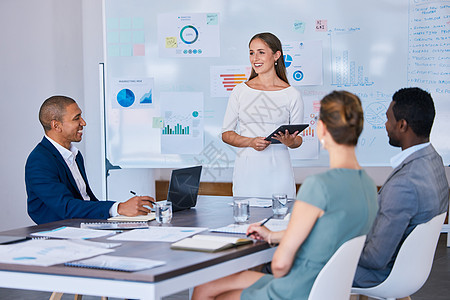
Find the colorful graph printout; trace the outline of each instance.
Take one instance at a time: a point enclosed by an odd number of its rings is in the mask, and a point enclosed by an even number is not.
[[[181,57],[185,58],[206,57],[220,57],[220,48],[219,13],[187,13],[183,14],[169,13],[158,15],[158,39],[159,55],[162,57]]]
[[[204,134],[203,121],[203,93],[175,92],[166,92],[160,94],[161,108],[161,116],[163,120],[163,125],[161,129],[161,154],[199,154],[203,149],[203,138]]]
[[[135,79],[115,79],[111,86],[112,90],[111,95],[113,98],[111,102],[113,108],[131,109],[142,108],[149,108],[153,107],[153,90],[154,82],[153,78],[137,78]]]
[[[211,97],[228,97],[231,93],[235,86],[243,82],[247,81],[250,75],[251,71],[251,66],[210,66],[211,88]]]

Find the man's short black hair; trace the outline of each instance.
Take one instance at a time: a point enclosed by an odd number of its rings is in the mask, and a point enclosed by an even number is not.
[[[393,104],[393,112],[396,120],[398,121],[404,119],[418,137],[429,137],[432,127],[435,115],[435,109],[432,97],[429,93],[417,87],[411,88],[402,88],[393,95],[394,106]]]
[[[61,121],[66,111],[66,107],[76,102],[72,98],[65,96],[61,96],[53,96],[45,100],[40,109],[39,114],[39,120],[44,129],[45,132],[48,132],[51,128],[51,121],[54,120]]]

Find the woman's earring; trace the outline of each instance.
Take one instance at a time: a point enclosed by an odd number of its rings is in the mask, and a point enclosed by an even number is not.
[[[321,139],[320,142],[323,148],[325,148],[325,140],[323,139]]]
[[[277,62],[275,62],[275,66],[277,66]]]

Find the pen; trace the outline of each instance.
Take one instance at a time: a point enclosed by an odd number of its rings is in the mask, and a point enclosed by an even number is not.
[[[265,225],[273,216],[268,217],[265,221],[263,221],[260,225],[261,227]]]
[[[269,217],[260,224],[260,227],[264,226],[273,216],[271,216]],[[250,233],[246,235],[248,237],[252,234]]]
[[[134,196],[138,196],[137,195],[134,191],[130,190],[130,193],[134,195]],[[155,204],[155,202],[150,200],[147,200],[153,204]]]

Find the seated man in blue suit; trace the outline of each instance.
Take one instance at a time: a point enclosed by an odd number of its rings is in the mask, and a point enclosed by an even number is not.
[[[129,216],[144,215],[151,211],[145,206],[151,206],[152,197],[144,196],[135,196],[122,203],[111,201],[98,201],[89,186],[86,174],[82,155],[72,143],[81,141],[84,127],[86,123],[81,115],[81,110],[73,99],[63,96],[54,96],[47,99],[42,105],[39,112],[39,119],[44,129],[45,135],[42,140],[34,149],[28,157],[25,168],[25,179],[28,198],[27,202],[28,212],[33,221],[39,224],[66,219],[77,218],[106,219],[111,216],[122,215]]]
[[[391,164],[394,169],[378,193],[379,211],[367,238],[355,275],[353,286],[366,288],[378,285],[386,279],[391,271],[400,247],[410,232],[419,224],[425,223],[434,217],[446,211],[448,207],[449,195],[449,187],[442,159],[431,144],[429,138],[435,115],[435,110],[432,98],[429,93],[418,88],[406,88],[398,91],[393,95],[393,99],[387,111],[386,129],[389,139],[389,144],[395,147],[401,147],[402,151],[391,159]]]

